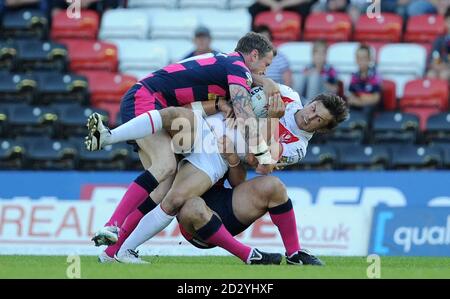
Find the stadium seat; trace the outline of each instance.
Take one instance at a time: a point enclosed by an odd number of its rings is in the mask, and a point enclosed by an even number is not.
[[[402,28],[402,18],[398,15],[391,13],[383,13],[380,18],[370,18],[365,14],[361,14],[355,25],[355,29],[353,39],[360,42],[377,41],[394,42],[400,42],[401,38]]]
[[[135,71],[142,72],[146,75],[169,64],[169,54],[167,48],[162,44],[154,41],[126,40],[113,40],[110,42],[117,46],[119,53],[119,68],[120,72],[134,74]]]
[[[396,84],[396,94],[398,98],[402,98],[404,87],[407,81],[423,76],[426,68],[426,51],[423,46],[416,44],[387,44],[380,49],[378,64],[378,70],[382,77],[394,81]]]
[[[430,147],[413,145],[399,145],[392,148],[392,167],[395,169],[435,169],[441,168],[442,164],[442,155],[440,150],[434,147]]]
[[[10,136],[26,135],[31,136],[54,136],[54,125],[57,120],[57,115],[54,110],[48,107],[40,106],[16,105],[10,107],[9,112]]]
[[[151,38],[154,39],[162,38],[163,39],[185,39],[190,40],[193,38],[195,29],[200,25],[199,20],[197,13],[190,10],[160,10],[150,15],[151,21]],[[175,22],[172,20],[178,20]]]
[[[339,161],[341,169],[352,170],[368,169],[377,170],[388,169],[390,166],[390,154],[388,148],[382,145],[347,145],[339,148]]]
[[[82,76],[68,73],[64,74],[49,72],[38,73],[38,95],[36,98],[35,102],[42,104],[46,104],[60,102],[77,102],[81,104],[88,104],[89,100],[88,95],[88,82],[86,78]]]
[[[66,46],[68,50],[70,65],[70,69],[72,72],[76,72],[80,70],[102,70],[116,72],[118,68],[118,52],[117,47],[113,44],[97,41],[70,39],[66,40],[59,40]]]
[[[9,111],[4,107],[0,106],[0,137],[6,137],[8,133],[8,121]]]
[[[35,97],[36,92],[38,88],[37,78],[33,75],[26,74],[22,74],[0,73],[0,104],[5,102],[24,103],[32,103]]]
[[[126,92],[137,82],[137,79],[134,77],[117,73],[113,73],[104,71],[81,71],[78,73],[88,78],[89,86],[90,98],[91,104],[96,105],[100,102],[114,102],[118,103]]]
[[[18,69],[21,71],[44,70],[52,70],[61,72],[67,70],[67,50],[65,46],[58,43],[35,40],[21,40],[17,41],[18,55]]]
[[[365,141],[365,135],[368,129],[369,121],[364,113],[357,111],[351,111],[349,118],[338,126],[328,138],[329,140],[334,141],[338,141],[349,142],[359,144]]]
[[[168,9],[175,8],[176,8],[177,4],[178,4],[178,0],[128,0],[128,7],[131,8],[152,8],[163,7]]]
[[[219,0],[179,0],[179,7],[180,9],[193,8],[211,8],[222,9],[222,10],[227,8],[227,1]]]
[[[72,136],[86,136],[87,133],[86,126],[87,119],[92,113],[97,112],[105,116],[104,120],[107,124],[108,120],[108,113],[105,111],[97,108],[85,107],[81,106],[77,104],[63,104],[61,105],[53,105],[50,107],[54,110],[58,117],[56,137],[61,138],[68,138]]]
[[[312,63],[312,42],[286,42],[281,45],[278,49],[278,51],[284,54],[287,58],[290,64],[290,67],[293,73],[293,86],[295,90],[299,90],[298,86],[303,71],[306,66]]]
[[[413,113],[418,115],[420,119],[420,126],[423,131],[426,126],[426,122],[429,116],[438,112],[448,110],[449,105],[448,101],[449,97],[448,84],[445,80],[431,79],[419,79],[410,81],[406,84],[404,94],[399,103],[401,110],[409,113]]]
[[[194,50],[194,45],[191,40],[183,39],[155,39],[151,41],[163,45],[167,49],[169,58],[169,63],[177,62],[183,59],[189,53]],[[214,45],[219,41],[213,40],[212,45],[213,49],[221,49]]]
[[[43,169],[48,170],[70,170],[75,168],[76,164],[75,158],[77,154],[77,150],[73,144],[64,140],[53,140],[45,136],[43,137],[26,139],[22,139],[26,146],[25,158],[26,162],[26,168],[35,170],[39,170]]]
[[[213,39],[220,39],[237,40],[239,39],[251,30],[251,17],[246,9],[238,10],[196,10],[195,12],[197,16],[200,23],[210,29],[211,33]]]
[[[396,95],[396,86],[394,81],[388,80],[382,80],[382,93],[383,109],[386,111],[393,111],[397,109],[398,105]]]
[[[110,39],[145,39],[149,36],[150,23],[148,14],[140,9],[113,9],[107,11],[103,14],[101,24],[99,36],[101,40]],[[173,19],[169,21],[173,22]]]
[[[445,142],[450,143],[450,112],[445,112],[443,113],[439,113],[431,115],[428,119],[426,125],[426,129],[425,134],[427,142]]]
[[[227,53],[229,53],[234,52],[238,42],[238,40],[213,40],[212,43],[212,48],[220,52]]]
[[[4,41],[0,40],[0,70],[6,70],[10,71],[14,68],[15,68],[17,61],[17,53],[16,44],[11,40]]]
[[[254,3],[254,0],[229,0],[229,5],[230,9],[238,9],[247,8],[250,6]]]
[[[372,129],[373,139],[373,143],[415,143],[418,137],[419,121],[418,117],[412,114],[397,112],[383,112],[378,114],[374,117]]]
[[[443,168],[448,169],[450,169],[450,142],[442,142],[437,143],[434,143],[429,146],[432,148],[436,148],[436,149],[441,151],[442,156]]]
[[[297,166],[301,169],[305,169],[306,170],[310,169],[325,170],[330,170],[335,168],[335,164],[338,160],[337,152],[335,148],[332,146],[324,144],[325,145],[309,145],[306,156],[302,160]]]
[[[443,15],[429,14],[422,15],[412,16],[408,18],[405,35],[404,36],[404,41],[409,42],[426,43],[432,41],[434,41],[437,36],[444,35],[446,31],[445,21]]]
[[[269,27],[271,31],[274,41],[296,41],[300,39],[301,31],[301,19],[300,15],[294,12],[288,11],[282,11],[278,12],[266,11],[267,12],[262,12],[256,15],[254,22],[254,26],[258,26],[265,25]]]
[[[106,146],[102,151],[96,151],[92,152],[87,150],[85,147],[83,138],[73,138],[69,139],[72,144],[76,145],[79,153],[78,158],[78,164],[77,168],[81,170],[123,170],[127,168],[128,162],[128,158],[129,154],[132,149],[128,144],[124,143],[120,143]]]
[[[11,38],[32,38],[43,39],[47,37],[48,31],[48,21],[46,16],[41,10],[37,9],[23,9],[15,11],[10,11],[4,14],[0,28],[1,36]]]
[[[53,16],[52,23],[51,34],[51,38],[55,40],[60,39],[74,38],[83,39],[89,39],[96,40],[99,28],[99,17],[96,11],[90,10],[80,10],[80,18],[69,18],[66,11],[62,10]]]
[[[25,149],[22,143],[16,140],[12,139],[2,139],[0,142],[0,169],[7,170],[15,170],[23,168],[24,161],[23,156],[25,152]]]
[[[304,37],[303,35],[304,40],[314,41],[315,40],[338,41],[346,41],[350,40],[352,31],[352,25],[350,17],[345,13],[314,13],[309,15],[308,16],[305,23]]]

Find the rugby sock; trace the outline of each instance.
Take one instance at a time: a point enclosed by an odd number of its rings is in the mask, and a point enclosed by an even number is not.
[[[105,226],[116,225],[121,227],[126,217],[141,204],[158,185],[158,181],[154,177],[149,171],[145,171],[135,179],[135,180],[128,188],[121,201],[115,210],[113,214]]]
[[[142,217],[155,208],[157,205],[149,196],[137,209],[127,216],[120,230],[119,237],[118,241],[114,245],[108,246],[105,251],[108,256],[113,257],[116,252],[120,249],[123,243],[134,230],[138,224]]]
[[[167,227],[175,217],[167,214],[162,209],[160,203],[151,211],[143,217],[139,223],[136,228],[129,236],[123,244],[119,251],[119,256],[123,253],[128,249],[135,250],[138,246],[142,244]]]
[[[129,140],[134,140],[142,138],[147,136],[153,134],[162,129],[162,120],[159,110],[152,110],[144,113],[134,118],[127,122],[112,130],[110,135],[106,135],[105,144],[112,144]]]
[[[277,226],[279,231],[288,256],[290,256],[300,250],[300,246],[299,241],[295,216],[291,200],[289,198],[287,202],[275,207],[269,209],[269,213],[273,223]]]
[[[218,246],[226,250],[234,255],[238,257],[245,263],[246,263],[251,253],[252,248],[243,244],[234,238],[230,233],[225,227],[219,218],[215,215],[213,215],[208,223],[196,231],[199,237],[203,240],[210,244]]]

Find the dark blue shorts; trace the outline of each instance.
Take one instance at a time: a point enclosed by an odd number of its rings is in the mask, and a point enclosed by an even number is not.
[[[243,224],[238,220],[234,214],[232,205],[233,189],[226,188],[222,186],[214,186],[201,196],[209,208],[218,214],[226,229],[234,236],[235,236],[246,230],[250,226]],[[197,247],[202,249],[206,249],[216,247],[200,240],[187,234],[180,225],[180,229],[184,237],[193,245]]]

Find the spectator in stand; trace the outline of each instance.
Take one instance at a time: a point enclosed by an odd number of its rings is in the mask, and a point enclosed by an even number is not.
[[[377,73],[375,68],[372,64],[372,60],[371,49],[366,45],[361,45],[356,52],[356,59],[359,69],[357,72],[352,74],[351,81],[349,87],[349,93],[347,97],[348,104],[352,110],[358,110],[364,112],[368,118],[372,117],[374,111],[378,108],[381,97],[381,86],[382,82],[380,77]]]
[[[319,93],[326,92],[337,94],[338,90],[338,85],[337,74],[334,68],[330,65],[326,63],[327,49],[326,43],[322,41],[317,41],[313,44],[312,55],[312,59],[313,63],[305,68],[301,77],[299,87],[299,91],[302,96],[305,105]]]
[[[213,53],[215,54],[219,52],[211,48],[212,36],[211,38],[210,30],[204,26],[200,26],[195,30],[193,42],[195,46],[195,50],[190,53],[185,57],[182,59],[186,59],[191,57],[208,53]]]
[[[388,0],[382,0],[381,3],[381,11],[386,12],[395,13],[402,16],[405,20],[406,19],[411,16],[415,16],[425,14],[439,14],[444,15],[450,1],[446,0]]]
[[[368,3],[364,0],[322,0],[315,4],[312,9],[313,12],[340,12],[349,14],[349,15],[353,22],[356,22],[362,12],[365,12]]]
[[[288,11],[292,11],[298,13],[302,18],[302,24],[305,19],[310,12],[312,6],[319,0],[256,0],[248,9],[250,14],[252,18],[252,24],[254,24],[254,20],[257,14],[266,11],[270,11],[277,12],[285,10]]]
[[[439,37],[434,41],[433,46],[430,57],[427,75],[428,78],[437,78],[445,80],[450,80],[450,8],[448,8],[445,14],[445,18],[447,30],[447,34]]]
[[[80,0],[81,9],[89,9],[97,11],[100,16],[108,9],[114,9],[120,7],[125,7],[126,0]],[[55,14],[58,10],[62,9],[66,9],[70,5],[71,5],[73,1],[63,0],[47,0],[53,2],[52,8],[53,8],[52,14]]]
[[[277,52],[277,55],[273,59],[271,64],[266,70],[266,76],[271,79],[278,83],[280,83],[292,87],[292,72],[290,68],[289,62],[287,58],[283,53]],[[265,25],[262,25],[255,28],[255,32],[265,35],[271,42],[273,39],[271,31],[269,27]]]

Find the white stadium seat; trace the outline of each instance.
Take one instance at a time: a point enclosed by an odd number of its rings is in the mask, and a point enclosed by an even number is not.
[[[229,0],[229,5],[230,9],[247,8],[252,5],[255,1],[253,0]]]
[[[180,9],[191,8],[209,8],[226,9],[228,5],[227,1],[223,0],[179,0],[179,5]]]
[[[401,97],[403,94],[404,84],[408,81],[424,75],[426,67],[426,49],[422,46],[418,44],[406,44],[387,44],[380,49],[378,65],[378,71],[384,79],[390,79],[395,81],[397,89],[396,91],[397,97]]]
[[[306,65],[310,64],[312,61],[312,42],[287,42],[282,44],[278,47],[278,51],[283,53],[287,58],[290,64],[291,70],[295,73],[302,72]]]
[[[149,10],[147,12],[151,20],[151,28],[152,26],[151,35],[151,39],[160,38],[168,39],[173,38],[177,38],[192,39],[194,31],[199,25],[199,20],[197,14],[190,10],[184,10],[159,10],[155,11]]]
[[[120,61],[119,66],[120,71],[124,73],[143,72],[149,73],[159,69],[169,64],[169,54],[165,45],[154,41],[128,40],[109,40],[107,41],[113,43],[118,47],[119,61]]]
[[[172,8],[176,8],[178,0],[128,0],[128,7],[130,8],[143,7],[157,7]]]
[[[106,11],[103,15],[99,35],[100,39],[117,39],[121,38],[132,39],[146,39],[148,36],[150,25],[148,15],[144,12],[138,9],[115,9]]]
[[[340,74],[350,74],[358,70],[358,66],[356,62],[356,51],[360,44],[357,42],[344,42],[338,43],[333,44],[328,48],[327,57],[327,63],[331,64],[336,70]]]
[[[212,43],[212,47],[215,51],[216,50],[220,52],[227,53],[235,52],[234,51],[238,42],[238,40],[213,40]]]
[[[183,39],[156,39],[152,41],[165,45],[164,46],[167,48],[169,54],[169,58],[171,63],[176,62],[181,60],[189,53],[194,50],[194,45],[192,41],[191,40]]]
[[[251,30],[251,17],[247,10],[243,9],[235,10],[221,10],[205,9],[203,10],[196,10],[195,13],[197,13],[200,23],[210,29],[211,33],[213,39],[228,39],[235,40],[240,38]]]

